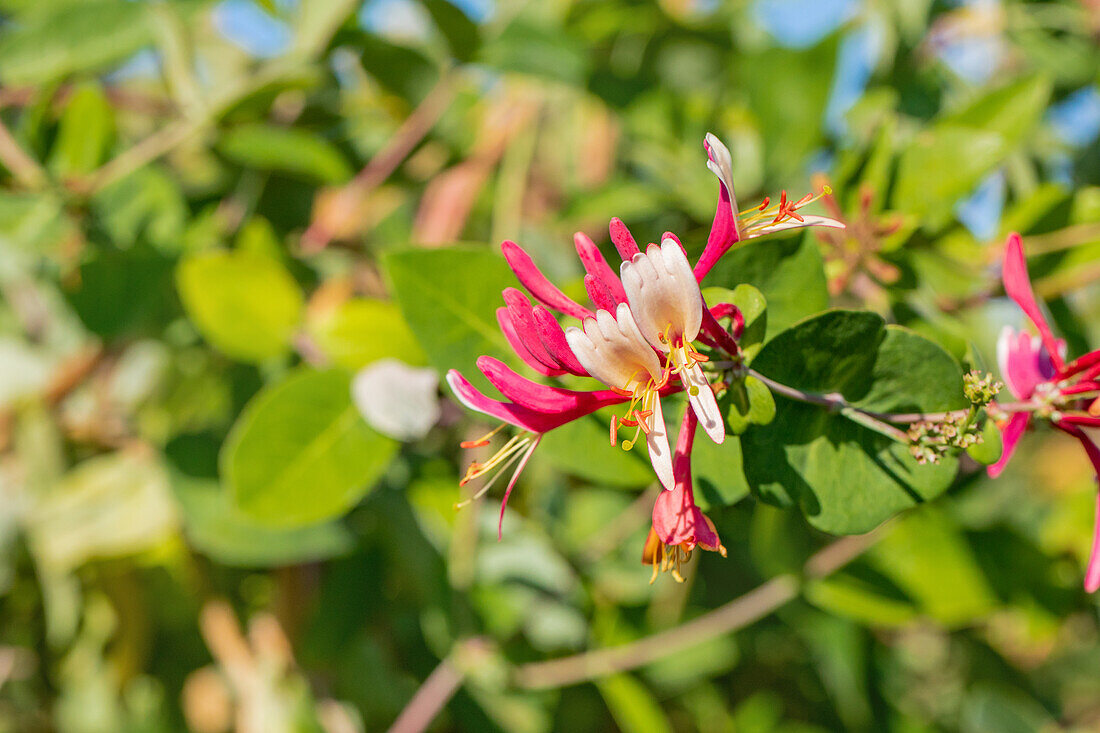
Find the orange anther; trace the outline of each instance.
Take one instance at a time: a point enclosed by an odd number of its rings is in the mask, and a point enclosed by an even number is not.
[[[460,447],[464,449],[468,449],[482,447],[489,445],[490,441],[485,438],[484,438],[473,441],[464,441],[460,442]]]

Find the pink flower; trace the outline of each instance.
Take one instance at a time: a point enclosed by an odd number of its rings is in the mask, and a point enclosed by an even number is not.
[[[625,414],[611,418],[609,437],[614,446],[620,426],[635,427],[634,436],[621,444],[629,450],[644,432],[650,459],[661,483],[683,502],[683,489],[678,490],[660,397],[686,388],[694,430],[697,419],[715,442],[723,442],[726,430],[713,391],[702,368],[709,358],[695,349],[695,340],[738,359],[736,337],[717,320],[731,317],[735,334],[740,313],[730,304],[718,304],[713,311],[705,305],[698,284],[718,258],[740,239],[800,225],[844,226],[828,218],[803,216],[797,211],[814,197],[788,203],[785,193],[779,205],[770,209],[767,202],[739,223],[733,196],[731,158],[723,145],[708,134],[709,167],[719,176],[719,203],[708,244],[693,271],[681,242],[670,232],[642,252],[622,221],[612,218],[608,232],[621,258],[621,281],[592,240],[578,232],[573,241],[586,273],[584,282],[595,311],[572,300],[546,278],[526,252],[514,242],[505,241],[501,248],[510,266],[533,300],[515,288],[504,289],[505,306],[496,311],[500,328],[515,352],[525,364],[543,376],[592,376],[610,389],[584,391],[548,386],[523,377],[498,360],[483,355],[476,365],[505,399],[487,398],[454,369],[447,374],[447,382],[462,404],[521,429],[490,460],[472,463],[462,483],[494,471],[498,473],[478,493],[480,497],[506,469],[517,463],[504,495],[505,505],[519,475],[545,432],[606,406],[627,403]],[[582,324],[564,330],[551,310],[578,319]],[[499,428],[483,438],[463,444],[467,447],[486,445]]]
[[[768,197],[758,206],[743,213],[739,212],[733,183],[732,157],[727,147],[712,134],[705,135],[704,146],[708,154],[708,168],[720,179],[719,199],[706,247],[694,269],[697,280],[701,282],[717,261],[735,244],[741,241],[789,229],[813,226],[821,226],[844,229],[845,223],[828,217],[801,214],[797,211],[831,191],[826,187],[822,194],[815,196],[808,194],[797,201],[788,201],[786,191],[782,192],[779,203],[772,205]]]
[[[1007,388],[1017,400],[1027,403],[1038,416],[1048,418],[1055,427],[1078,438],[1100,477],[1100,451],[1089,433],[1100,426],[1096,396],[1100,391],[1100,350],[1093,351],[1067,364],[1065,360],[1066,342],[1055,337],[1035,297],[1028,274],[1020,236],[1014,232],[1007,240],[1003,268],[1003,280],[1006,294],[1020,306],[1038,332],[1038,336],[1018,333],[1006,326],[997,343],[998,364]],[[1003,452],[999,461],[988,469],[989,476],[996,477],[1003,471],[1030,421],[1030,411],[1020,411],[998,422],[1002,434]],[[1092,593],[1100,588],[1100,497],[1098,496],[1097,521],[1085,579],[1085,589]]]
[[[690,456],[697,420],[695,413],[689,409],[685,414],[679,435],[674,460],[675,485],[671,491],[661,492],[654,505],[652,524],[643,552],[643,563],[654,566],[653,579],[663,570],[669,571],[678,582],[684,581],[679,571],[681,565],[689,560],[692,551],[697,545],[706,550],[719,552],[725,558],[726,551],[719,538],[713,522],[696,506],[693,495]]]

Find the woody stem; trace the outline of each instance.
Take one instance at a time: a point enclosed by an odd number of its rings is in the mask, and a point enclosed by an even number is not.
[[[851,404],[840,393],[819,393],[803,390],[780,383],[752,369],[748,369],[747,374],[761,381],[774,393],[795,401],[818,405],[832,411],[845,414],[849,417],[856,413],[881,422],[907,424],[923,420],[938,422],[954,416],[964,417],[969,413],[970,407],[957,410],[931,413],[890,413],[867,410]],[[1038,403],[1029,401],[1007,403],[997,403],[996,408],[1005,413],[1033,412],[1043,406]],[[728,361],[716,361],[707,365],[721,370],[740,366],[740,362]]]
[[[520,688],[533,689],[558,688],[637,668],[717,637],[740,629],[772,613],[797,597],[805,579],[820,579],[846,565],[872,546],[882,532],[881,528],[869,534],[845,537],[821,549],[807,561],[800,576],[787,574],[775,577],[728,603],[678,626],[623,645],[590,651],[558,659],[521,665],[515,671],[514,681]]]

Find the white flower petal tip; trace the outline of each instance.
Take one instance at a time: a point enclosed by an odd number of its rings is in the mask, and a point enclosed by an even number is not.
[[[667,431],[664,421],[662,408],[659,399],[654,401],[649,433],[646,437],[647,449],[651,463],[658,478],[664,489],[670,490],[674,487],[675,481],[673,472],[672,457]]]
[[[352,381],[351,390],[353,402],[367,423],[378,432],[400,441],[410,441],[423,438],[439,419],[438,376],[433,369],[411,367],[398,359],[382,359],[368,365],[358,372]],[[465,403],[461,391],[454,389],[456,395]]]
[[[699,287],[683,249],[675,240],[668,238],[659,246],[650,246],[645,253],[638,252],[629,262],[623,262],[620,269],[625,292],[639,330],[653,348],[666,352],[671,350],[671,342],[693,341],[700,330],[702,315],[702,298]]]
[[[632,391],[639,382],[643,383],[648,379],[659,379],[662,371],[660,362],[640,332],[627,303],[619,304],[615,316],[604,310],[597,311],[596,318],[585,319],[583,328],[571,327],[565,330],[566,341],[580,363],[590,375],[611,387]]]
[[[846,225],[838,220],[827,217],[815,215],[804,215],[801,220],[791,218],[775,224],[752,228],[750,237],[756,237],[783,231],[814,226],[819,226],[828,228],[845,229]]]
[[[711,440],[717,444],[723,443],[726,436],[724,422],[713,391],[699,363],[681,370],[681,376],[688,394],[689,403],[703,429]]]

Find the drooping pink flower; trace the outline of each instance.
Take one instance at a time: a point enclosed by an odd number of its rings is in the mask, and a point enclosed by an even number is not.
[[[669,570],[677,581],[683,581],[680,571],[681,565],[688,560],[693,549],[698,546],[706,550],[719,552],[723,557],[727,554],[713,523],[694,503],[691,468],[691,452],[697,421],[694,411],[687,410],[680,430],[673,462],[675,478],[674,489],[658,494],[653,510],[652,525],[643,550],[643,563],[654,566],[654,580],[660,571]]]
[[[1007,328],[1003,330],[997,345],[999,367],[1007,388],[1016,399],[1029,404],[1037,416],[1048,418],[1055,427],[1079,440],[1100,478],[1100,449],[1090,433],[1100,426],[1097,396],[1100,392],[1100,350],[1096,350],[1066,364],[1066,342],[1055,337],[1032,290],[1020,235],[1011,233],[1006,244],[1003,267],[1003,281],[1006,293],[1026,314],[1038,333],[1035,337]],[[1013,454],[1030,421],[1030,411],[1022,411],[1000,419],[998,423],[1002,433],[1003,451],[999,461],[987,469],[991,478],[1000,475]],[[1100,589],[1100,497],[1098,497],[1097,521],[1085,577],[1085,588],[1089,593]]]

